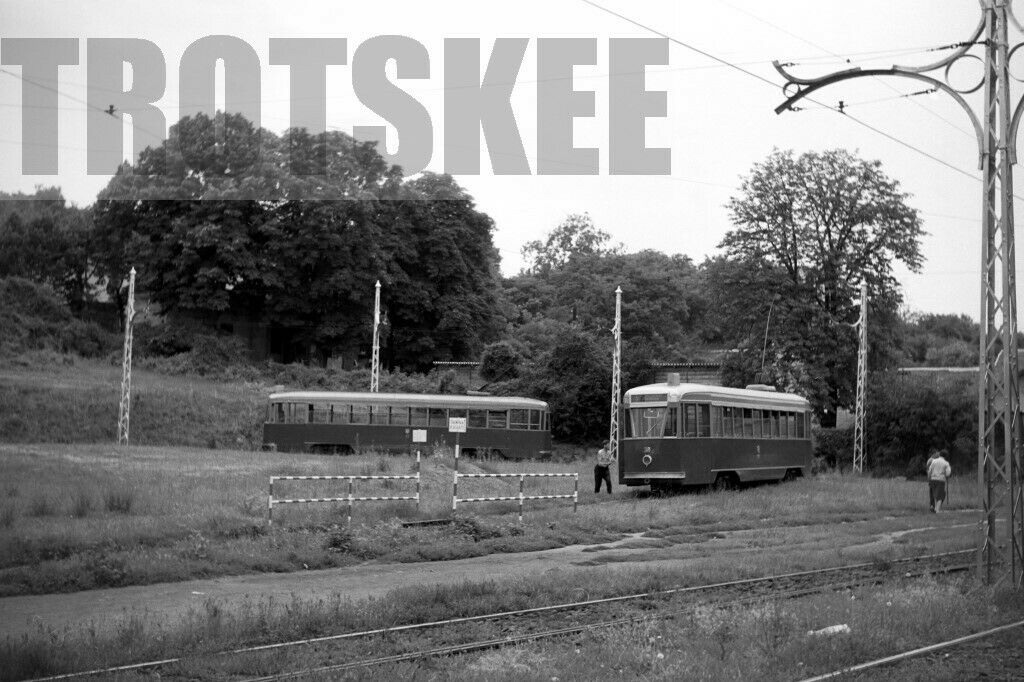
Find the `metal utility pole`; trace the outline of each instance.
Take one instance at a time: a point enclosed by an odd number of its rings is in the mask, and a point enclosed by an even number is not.
[[[862,282],[861,291],[861,310],[858,325],[859,342],[858,349],[857,380],[853,458],[853,469],[855,473],[863,473],[865,453],[864,437],[865,431],[865,420],[867,369],[867,325],[868,303],[868,290],[866,282]]]
[[[621,298],[622,292],[621,287],[617,287],[616,292],[615,323],[612,331],[614,338],[612,377],[611,406],[609,440],[611,451],[615,461],[618,461],[619,423],[621,387]]]
[[[818,78],[806,79],[791,75],[777,60],[773,65],[788,80],[782,91],[787,100],[775,110],[779,113],[792,108],[796,102],[828,85],[860,77],[901,77],[923,82],[951,96],[966,113],[976,131],[982,174],[982,241],[978,413],[978,482],[981,496],[982,516],[979,523],[978,572],[989,583],[1009,582],[1017,588],[1024,588],[1024,477],[1021,454],[1021,425],[1019,412],[1013,188],[1012,166],[1016,163],[1017,132],[1024,109],[1024,100],[1019,95],[1011,99],[1009,57],[1021,47],[1024,29],[1013,13],[1011,0],[980,0],[981,17],[973,32],[944,59],[919,67],[892,66],[886,69],[851,68]],[[984,78],[972,87],[956,88],[947,81],[951,67],[960,59],[975,59],[984,62]],[[979,116],[963,97],[983,90],[983,106]],[[1015,45],[1010,44],[1010,24],[1015,28]]]
[[[130,271],[127,303],[125,313],[125,324],[122,375],[121,391],[118,424],[118,445],[127,445],[129,440],[131,392],[132,347],[133,337],[133,320],[135,315],[134,302],[136,271],[133,267]]]
[[[379,338],[380,328],[380,295],[381,285],[378,279],[375,286],[375,300],[374,323],[371,370],[371,381],[370,392],[379,392],[379,382],[380,342]]]

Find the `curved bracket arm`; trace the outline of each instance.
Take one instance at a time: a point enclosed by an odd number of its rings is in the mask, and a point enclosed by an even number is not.
[[[776,59],[773,64],[778,72],[791,83],[798,86],[797,92],[787,98],[784,103],[775,108],[777,115],[791,108],[794,104],[817,90],[835,83],[860,77],[875,76],[891,76],[907,78],[923,82],[950,95],[966,113],[974,128],[979,150],[985,150],[983,129],[980,121],[961,94],[945,83],[932,77],[914,71],[908,72],[896,67],[885,69],[867,69],[855,68],[839,72],[817,79],[800,79],[790,76]],[[1019,103],[1013,117],[1012,135],[1015,140],[1017,124],[1024,113],[1023,105]]]

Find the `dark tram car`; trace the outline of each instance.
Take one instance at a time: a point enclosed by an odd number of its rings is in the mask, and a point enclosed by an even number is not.
[[[449,431],[449,418],[465,418],[466,432],[459,434],[461,450],[467,456],[490,456],[509,459],[546,458],[552,454],[548,406],[545,402],[528,398],[508,397],[343,392],[289,392],[269,396],[267,418],[263,431],[264,445],[281,451],[347,454],[369,449],[407,453],[417,440],[429,449],[435,446],[455,446],[456,434]]]
[[[679,382],[678,375],[670,375],[667,383],[640,386],[626,391],[621,422],[622,437],[619,446],[619,482],[631,486],[650,485],[652,490],[676,488],[686,485],[715,485],[729,488],[744,482],[792,478],[808,474],[812,465],[811,414],[809,403],[800,396],[776,392],[772,387],[754,386],[738,389]]]

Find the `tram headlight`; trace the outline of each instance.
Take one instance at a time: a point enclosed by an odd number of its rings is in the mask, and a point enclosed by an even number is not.
[[[649,454],[645,454],[642,459],[642,462],[644,466],[648,466],[652,463],[653,459],[651,455]]]

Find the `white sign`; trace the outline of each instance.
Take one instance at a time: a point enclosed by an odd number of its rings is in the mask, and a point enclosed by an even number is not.
[[[464,417],[450,417],[448,431],[454,433],[465,433],[467,429],[467,419]]]
[[[427,429],[413,429],[412,434],[412,443],[427,443]]]

